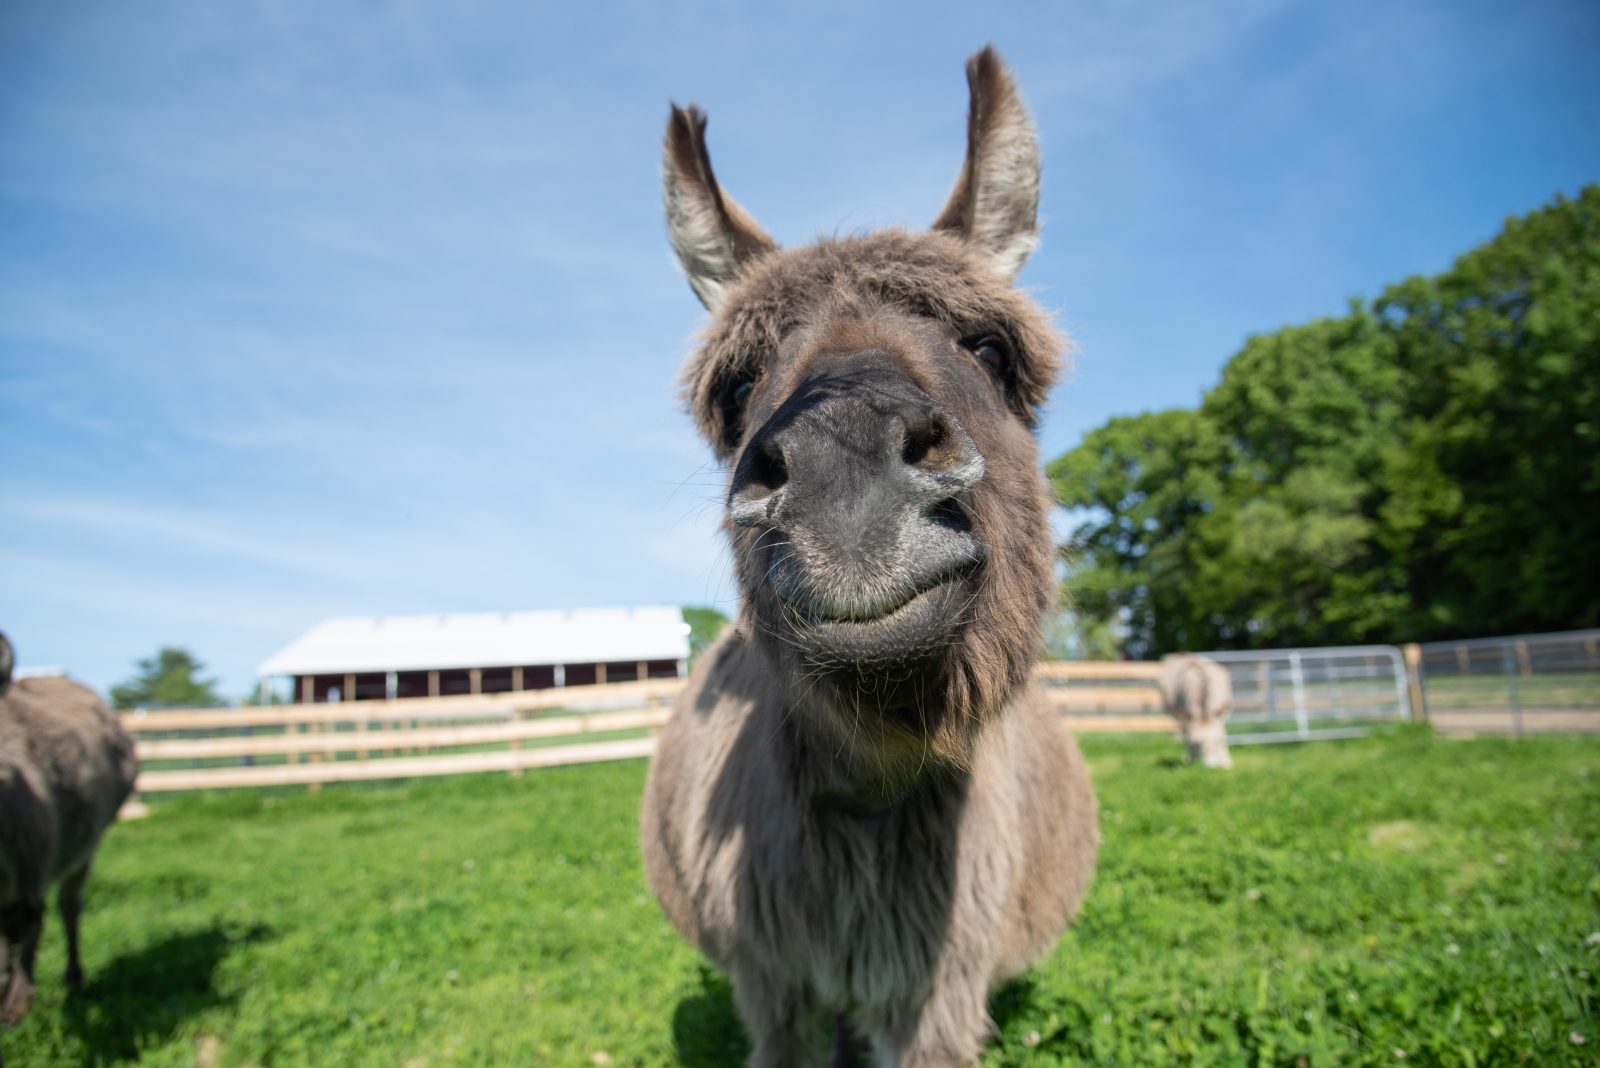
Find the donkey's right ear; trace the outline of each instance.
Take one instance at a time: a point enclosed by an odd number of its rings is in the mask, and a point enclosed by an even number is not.
[[[1013,80],[991,45],[969,58],[966,71],[970,89],[967,154],[956,183],[933,228],[955,233],[984,253],[1005,278],[1013,278],[1037,243],[1037,211],[1040,167],[1036,133]]]
[[[707,309],[716,309],[726,286],[734,280],[748,261],[778,246],[735,201],[722,192],[715,177],[705,142],[706,116],[697,106],[681,109],[674,104],[668,125],[664,163],[664,206],[672,245],[693,289]]]

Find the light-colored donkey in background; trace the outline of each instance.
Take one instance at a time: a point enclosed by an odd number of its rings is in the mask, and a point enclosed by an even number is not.
[[[1225,719],[1234,705],[1231,678],[1226,668],[1216,661],[1199,655],[1184,653],[1163,657],[1159,683],[1166,709],[1180,724],[1189,760],[1214,768],[1232,768],[1232,762],[1228,744]]]

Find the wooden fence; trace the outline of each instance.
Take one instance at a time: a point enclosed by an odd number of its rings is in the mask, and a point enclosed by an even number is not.
[[[684,681],[668,679],[483,695],[234,708],[166,710],[124,713],[123,723],[135,737],[141,764],[140,793],[304,784],[316,790],[321,784],[488,772],[519,774],[525,769],[648,756]],[[1080,731],[1170,731],[1155,683],[1160,665],[1153,663],[1044,663],[1036,671],[1044,693],[1070,727]]]

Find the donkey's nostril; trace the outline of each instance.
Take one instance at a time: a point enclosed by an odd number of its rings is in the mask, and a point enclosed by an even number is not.
[[[908,466],[936,470],[945,468],[958,459],[953,453],[963,451],[948,427],[946,418],[937,412],[928,412],[906,421],[901,449],[901,461]]]
[[[900,458],[905,469],[913,474],[912,482],[923,487],[922,494],[933,494],[926,498],[930,503],[970,488],[983,477],[983,459],[971,437],[953,417],[936,409],[928,409],[901,422]]]
[[[789,480],[788,466],[780,444],[767,436],[751,444],[736,470],[728,501],[729,515],[736,526],[771,526],[774,512],[779,500],[779,492]]]
[[[747,471],[747,488],[761,496],[768,495],[782,487],[788,480],[788,468],[782,451],[776,442],[769,438],[758,443]]]
[[[901,471],[910,473],[910,484],[918,485],[917,494],[927,507],[976,485],[984,474],[984,458],[970,434],[954,417],[936,408],[926,408],[916,414],[899,420]]]

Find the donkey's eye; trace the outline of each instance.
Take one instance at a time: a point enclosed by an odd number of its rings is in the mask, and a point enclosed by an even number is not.
[[[1004,338],[995,334],[986,334],[968,340],[963,343],[992,373],[1003,376],[1009,367],[1011,360],[1010,346]]]
[[[729,449],[735,448],[743,432],[744,412],[753,390],[754,377],[744,377],[722,385],[718,395],[718,405],[723,426],[724,442]]]

